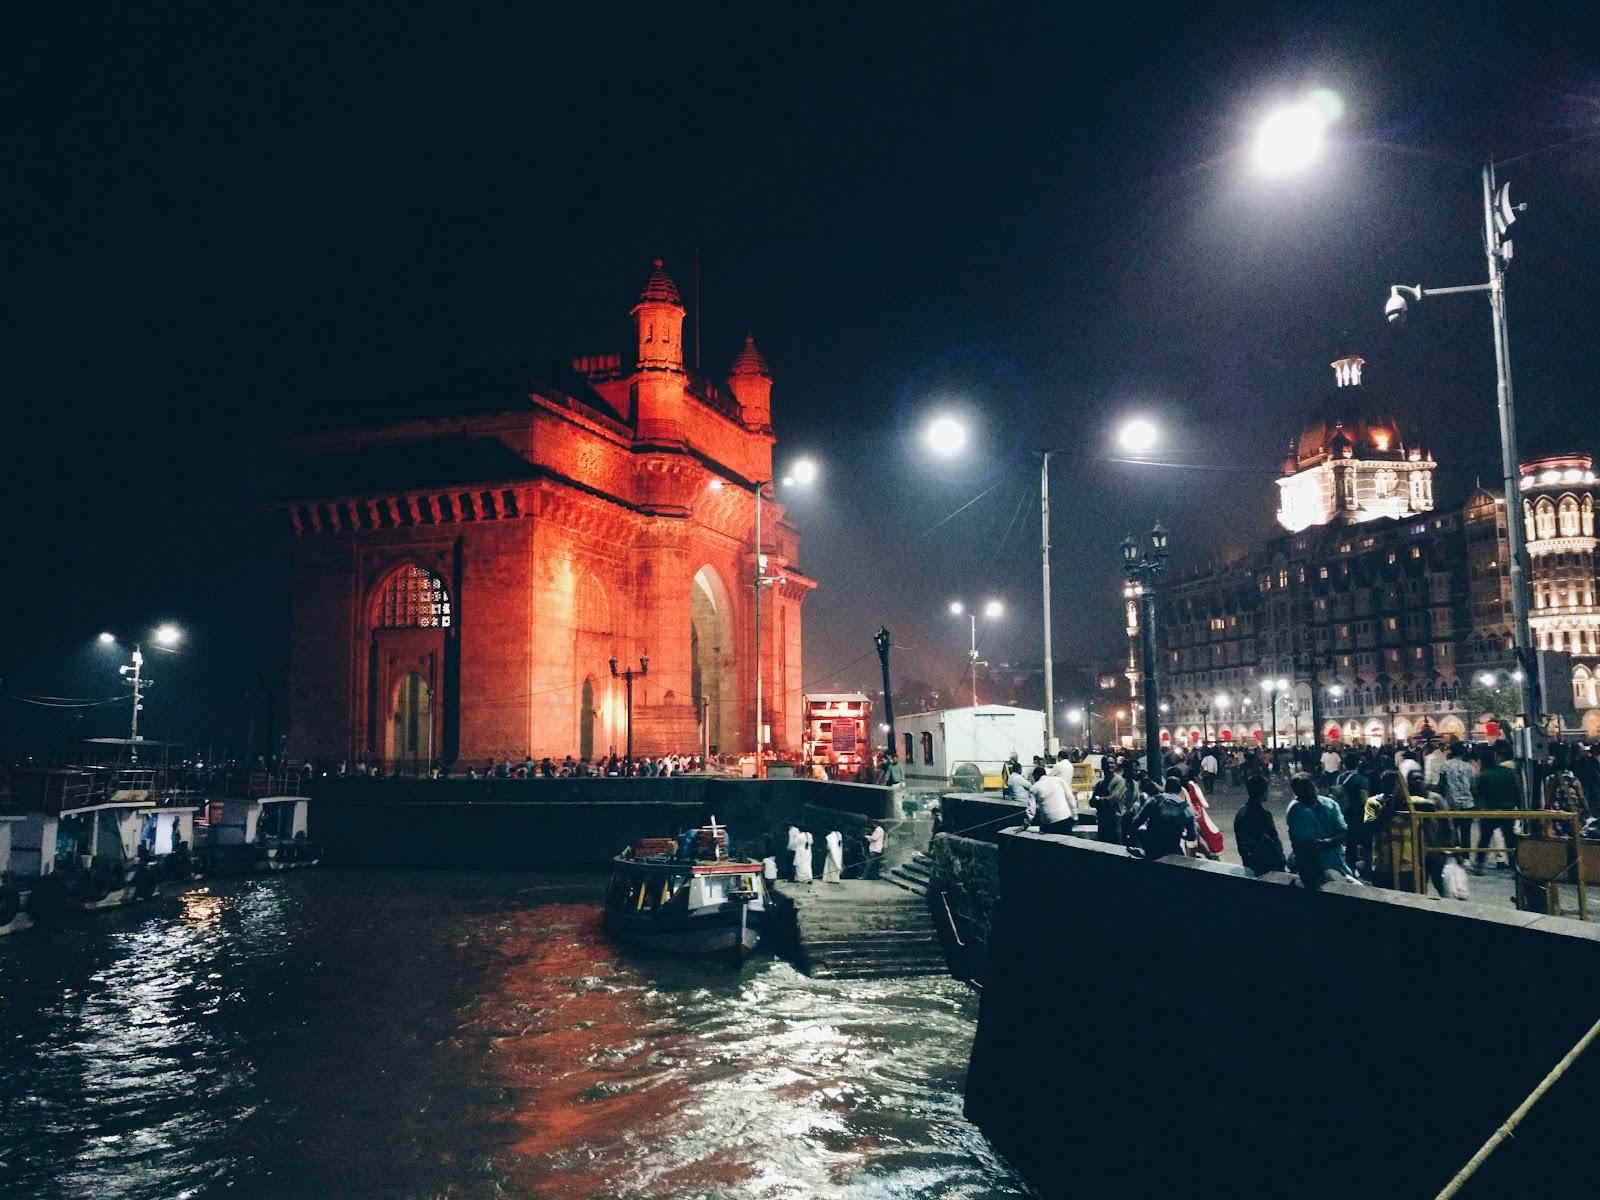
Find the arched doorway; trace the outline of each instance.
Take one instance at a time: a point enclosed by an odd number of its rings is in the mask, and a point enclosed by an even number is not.
[[[582,683],[579,719],[579,759],[583,762],[591,761],[594,756],[594,745],[597,716],[594,685],[592,677],[586,677]]]
[[[737,693],[731,599],[714,569],[707,565],[700,568],[693,577],[691,589],[691,696],[704,738],[713,748],[726,752],[738,744]]]
[[[419,673],[407,673],[396,684],[389,740],[386,757],[391,764],[413,774],[425,773],[434,758],[434,719],[432,693],[427,682]]]
[[[425,773],[435,759],[451,760],[456,749],[455,668],[456,611],[442,576],[429,567],[412,561],[391,569],[377,579],[369,599],[369,628],[365,750],[380,762],[408,773]]]

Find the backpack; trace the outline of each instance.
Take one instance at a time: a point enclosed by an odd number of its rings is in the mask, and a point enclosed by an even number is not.
[[[1161,795],[1152,800],[1136,832],[1139,843],[1148,855],[1153,849],[1166,852],[1168,848],[1181,848],[1183,836],[1187,832],[1188,824],[1186,817],[1191,811],[1188,804],[1169,795]]]

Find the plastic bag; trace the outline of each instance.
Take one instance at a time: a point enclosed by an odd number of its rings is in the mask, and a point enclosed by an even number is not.
[[[1446,863],[1442,871],[1442,878],[1447,894],[1452,898],[1459,901],[1470,901],[1470,892],[1467,872],[1460,863],[1452,859]]]

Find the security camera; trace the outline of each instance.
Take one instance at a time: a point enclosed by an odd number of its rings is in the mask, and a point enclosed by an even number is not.
[[[1407,316],[1408,304],[1404,296],[1400,294],[1399,289],[1393,289],[1389,298],[1385,305],[1384,311],[1387,321],[1392,324],[1399,324],[1404,322]]]

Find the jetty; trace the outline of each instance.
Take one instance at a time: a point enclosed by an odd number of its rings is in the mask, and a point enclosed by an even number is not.
[[[811,977],[865,979],[948,974],[944,950],[929,911],[926,896],[896,881],[847,879],[837,883],[778,882],[774,887],[793,913],[792,950],[797,967]]]

